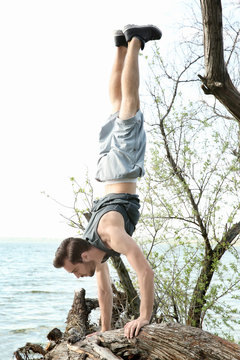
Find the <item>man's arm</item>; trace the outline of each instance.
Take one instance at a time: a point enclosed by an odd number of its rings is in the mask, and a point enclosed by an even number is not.
[[[127,251],[125,254],[129,263],[136,272],[138,280],[140,292],[140,297],[141,301],[140,306],[140,315],[137,319],[130,322],[125,325],[125,334],[128,338],[132,338],[133,336],[137,336],[142,326],[143,326],[149,323],[151,318],[153,308],[154,296],[154,275],[153,271],[150,266],[143,254],[141,250],[131,237],[127,240],[128,244]],[[133,242],[130,245],[130,241]]]
[[[131,339],[134,335],[137,336],[141,327],[149,323],[152,313],[154,297],[154,273],[140,248],[137,244],[126,232],[124,228],[124,221],[122,215],[117,212],[109,212],[103,217],[98,230],[101,234],[101,239],[111,247],[114,250],[126,256],[131,266],[136,272],[138,279],[141,299],[140,310],[140,314],[139,318],[130,322],[125,325],[125,336]]]
[[[111,285],[111,281],[108,267],[107,263],[105,263],[97,265],[96,271],[96,275],[98,292],[98,299],[100,308],[101,316],[101,331],[103,332],[111,329],[112,306],[113,300],[112,290]]]

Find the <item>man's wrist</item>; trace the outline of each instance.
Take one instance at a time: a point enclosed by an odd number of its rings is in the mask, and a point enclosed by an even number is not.
[[[151,317],[147,316],[142,316],[141,314],[138,318],[139,320],[148,322],[149,324],[150,322]]]

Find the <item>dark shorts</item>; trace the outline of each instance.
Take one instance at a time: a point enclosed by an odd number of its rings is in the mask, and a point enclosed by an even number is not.
[[[97,168],[96,179],[102,182],[114,180],[129,179],[135,179],[144,175],[144,160],[146,144],[146,136],[144,128],[144,118],[142,112],[139,110],[134,117],[127,120],[120,120],[117,113],[112,115],[101,129],[99,137],[100,151]]]

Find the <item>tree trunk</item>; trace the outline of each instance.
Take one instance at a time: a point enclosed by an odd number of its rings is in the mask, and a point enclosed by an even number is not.
[[[191,301],[188,313],[187,324],[196,327],[201,327],[201,317],[204,305],[205,305],[206,301],[206,300],[205,296],[208,290],[214,273],[213,264],[213,257],[209,258],[209,259],[205,256],[202,267],[201,272],[199,276],[191,298]]]
[[[188,315],[187,324],[193,326],[197,327],[201,327],[202,315],[202,310],[206,302],[205,296],[209,288],[215,269],[217,262],[221,260],[222,257],[225,253],[231,246],[234,241],[240,233],[240,222],[238,222],[229,229],[224,233],[222,238],[213,250],[206,252],[201,272],[199,276],[195,287],[193,293],[189,310]]]
[[[203,84],[202,88],[205,94],[211,94],[215,96],[236,119],[240,122],[240,94],[233,84],[227,71],[224,59],[224,57],[222,27],[222,9],[220,0],[201,0],[201,5],[203,22],[204,40],[205,71],[205,77],[199,76]]]

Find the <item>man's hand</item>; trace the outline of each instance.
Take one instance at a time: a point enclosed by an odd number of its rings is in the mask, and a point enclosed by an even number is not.
[[[124,334],[128,339],[133,338],[133,337],[138,335],[141,328],[145,325],[149,324],[149,321],[140,317],[136,319],[127,323],[124,327]]]

